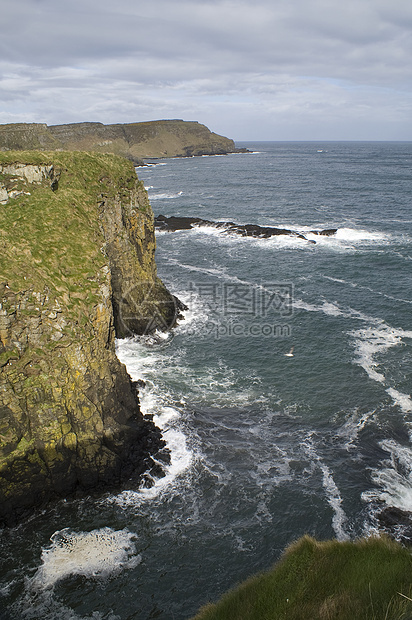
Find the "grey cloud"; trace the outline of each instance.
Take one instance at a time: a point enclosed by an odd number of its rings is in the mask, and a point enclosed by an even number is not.
[[[155,0],[144,3],[138,0],[71,0],[64,2],[52,0],[3,0],[0,30],[0,122],[31,119],[52,122],[99,120],[103,122],[121,122],[159,117],[190,117],[205,122],[211,118],[214,131],[223,121],[229,129],[244,130],[245,124],[257,131],[255,116],[257,110],[262,123],[278,132],[273,114],[296,130],[312,125],[314,131],[327,127],[356,126],[356,136],[361,126],[369,137],[383,123],[398,136],[404,126],[412,139],[408,116],[411,112],[412,9],[409,0],[346,0],[345,4],[338,0],[239,0],[177,1]]]
[[[382,60],[388,55],[388,48],[395,47],[404,29],[404,20],[390,20],[379,12],[375,2],[348,0],[344,3],[319,0],[269,3],[261,0],[257,2],[167,2],[157,0],[147,3],[117,2],[113,4],[88,1],[84,3],[73,1],[68,5],[47,1],[37,2],[21,0],[27,6],[22,11],[19,1],[19,15],[25,15],[24,19],[16,17],[16,3],[9,2],[9,20],[5,19],[1,40],[5,54],[20,62],[30,59],[30,63],[51,66],[63,64],[89,63],[96,59],[133,57],[141,61],[145,56],[160,59],[177,57],[178,61],[186,56],[205,64],[208,54],[214,69],[237,66],[257,70],[275,65],[289,69],[298,63],[309,73],[311,67],[323,64],[326,72],[333,68],[343,74],[345,67],[333,66],[339,59],[350,63],[354,44],[366,57],[369,44],[380,44]],[[14,12],[16,19],[10,19],[10,11]],[[395,16],[397,2],[392,10]],[[402,48],[408,41],[401,41]],[[223,54],[218,63],[219,53]]]

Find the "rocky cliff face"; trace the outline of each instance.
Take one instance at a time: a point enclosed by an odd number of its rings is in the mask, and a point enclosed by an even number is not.
[[[119,154],[137,163],[149,158],[180,157],[222,154],[237,152],[234,141],[211,132],[207,127],[196,122],[179,120],[162,120],[148,122],[106,125],[99,123],[80,123],[50,126],[43,124],[14,124],[0,125],[0,150],[7,150],[56,149],[90,151]]]
[[[0,522],[11,522],[28,508],[56,496],[65,496],[79,489],[93,489],[117,484],[132,475],[138,476],[154,464],[150,456],[163,448],[159,430],[140,413],[137,395],[124,366],[116,358],[114,346],[115,333],[123,336],[171,326],[177,317],[176,301],[157,278],[154,257],[155,244],[152,212],[144,188],[137,178],[132,164],[115,156],[80,153],[14,153],[0,155],[0,313]]]

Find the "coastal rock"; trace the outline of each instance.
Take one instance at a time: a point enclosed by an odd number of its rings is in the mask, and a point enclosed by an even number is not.
[[[330,229],[325,229],[320,231],[312,230],[311,233],[316,235],[325,236],[331,236],[335,235],[338,229],[334,228]]]
[[[269,238],[275,236],[285,235],[295,237],[309,242],[315,244],[314,240],[308,239],[301,233],[288,229],[272,227],[264,227],[254,224],[237,224],[233,222],[215,222],[195,217],[180,217],[172,216],[168,217],[160,215],[155,218],[155,226],[157,229],[171,232],[179,230],[189,230],[197,226],[210,226],[228,233],[261,238]],[[319,231],[309,231],[313,234],[325,236],[331,236],[335,234],[338,229],[328,229]]]
[[[396,507],[388,506],[378,513],[378,519],[379,523],[387,534],[409,546],[412,545],[412,512],[406,511]]]
[[[115,354],[115,337],[166,329],[174,325],[179,315],[179,304],[157,277],[154,259],[155,244],[153,216],[144,187],[137,177],[132,163],[114,156],[85,153],[13,153],[0,154],[0,183],[8,190],[8,202],[0,207],[0,231],[2,250],[0,257],[0,523],[12,523],[29,509],[54,497],[65,497],[73,493],[115,487],[132,476],[136,479],[156,466],[152,456],[161,450],[164,458],[164,443],[153,421],[141,415],[136,387]],[[10,197],[9,188],[18,181],[20,195]],[[58,178],[58,188],[51,185]]]
[[[206,126],[194,121],[172,120],[160,120],[147,122],[106,125],[95,122],[88,122],[48,126],[44,124],[14,124],[0,125],[0,151],[15,150],[54,150],[95,151],[101,153],[113,153],[130,159],[137,165],[142,165],[145,159],[152,159],[168,157],[185,157],[223,154],[239,152],[247,152],[247,149],[236,149],[234,141],[212,132]]]
[[[16,163],[7,165],[0,166],[0,175],[8,181],[0,184],[0,204],[6,204],[11,199],[24,194],[30,195],[30,191],[27,191],[27,184],[39,184],[48,179],[50,182],[50,187],[55,191],[58,186],[59,172],[55,171],[52,165],[46,166]]]

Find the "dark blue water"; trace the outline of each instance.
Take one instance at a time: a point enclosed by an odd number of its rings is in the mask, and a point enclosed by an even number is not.
[[[60,503],[18,528],[1,532],[2,556],[0,602],[10,618],[72,618],[185,620],[201,606],[253,572],[272,566],[286,545],[306,532],[320,538],[350,539],[379,530],[378,512],[389,505],[412,512],[412,446],[411,442],[412,388],[412,143],[248,143],[254,154],[167,160],[137,171],[147,186],[155,214],[196,216],[207,219],[285,227],[298,231],[317,244],[294,237],[244,238],[209,228],[158,234],[157,271],[168,286],[189,308],[175,334],[120,341],[117,350],[133,377],[146,380],[141,406],[161,425],[174,458],[166,476],[144,491],[129,490],[117,496]],[[337,227],[334,237],[318,237],[309,231]]]

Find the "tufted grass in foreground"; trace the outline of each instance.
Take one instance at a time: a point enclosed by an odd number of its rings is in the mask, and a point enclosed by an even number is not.
[[[200,610],[193,620],[412,620],[412,556],[409,550],[386,537],[362,539],[355,542],[339,542],[335,540],[320,542],[306,535],[288,548],[272,570],[254,576],[226,594],[215,604],[208,604]]]

